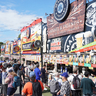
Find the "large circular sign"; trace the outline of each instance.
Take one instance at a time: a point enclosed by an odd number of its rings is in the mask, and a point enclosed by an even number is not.
[[[86,10],[86,20],[85,24],[90,27],[94,27],[92,26],[96,25],[96,2],[94,2],[89,5],[88,6]]]
[[[14,52],[19,52],[20,51],[20,47],[19,46],[15,46],[13,49]]]
[[[68,13],[69,7],[69,0],[57,0],[54,7],[54,18],[58,21],[63,21],[66,17]]]

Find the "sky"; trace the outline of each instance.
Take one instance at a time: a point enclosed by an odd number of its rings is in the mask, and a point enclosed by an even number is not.
[[[52,14],[54,9],[54,7],[56,0],[0,0],[0,42],[13,41],[14,41],[15,38],[15,41],[20,33],[20,30],[25,26],[27,26],[31,24],[32,22],[38,18],[42,18],[43,22],[47,23],[46,22],[46,21],[48,14],[46,17],[45,13],[50,14]],[[70,0],[70,4],[71,3],[76,0]]]

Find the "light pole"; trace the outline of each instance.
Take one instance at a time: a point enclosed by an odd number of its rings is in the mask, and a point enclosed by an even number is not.
[[[21,63],[21,55],[22,57],[21,52],[21,47],[20,50],[20,65]]]
[[[48,24],[46,23],[41,22],[41,48],[40,46],[41,50],[41,67],[43,67],[43,31],[45,27],[48,27],[46,25]]]
[[[43,67],[43,22],[41,22],[41,67]]]

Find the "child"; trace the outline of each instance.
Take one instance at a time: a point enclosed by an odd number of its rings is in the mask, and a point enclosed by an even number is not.
[[[2,67],[2,83],[1,92],[2,96],[6,96],[7,90],[7,83],[6,85],[5,80],[7,76],[6,68]]]

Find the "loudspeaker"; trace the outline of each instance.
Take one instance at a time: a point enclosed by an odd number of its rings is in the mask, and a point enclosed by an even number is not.
[[[40,46],[41,48],[41,41],[39,40],[37,40],[33,42],[32,41],[31,48],[33,51],[37,51],[39,48]]]
[[[40,47],[41,45],[41,41],[40,40],[36,40],[34,43],[35,47]]]
[[[31,47],[31,48],[33,51],[37,51],[39,48],[40,47],[36,47],[34,44],[34,42],[32,42]]]

